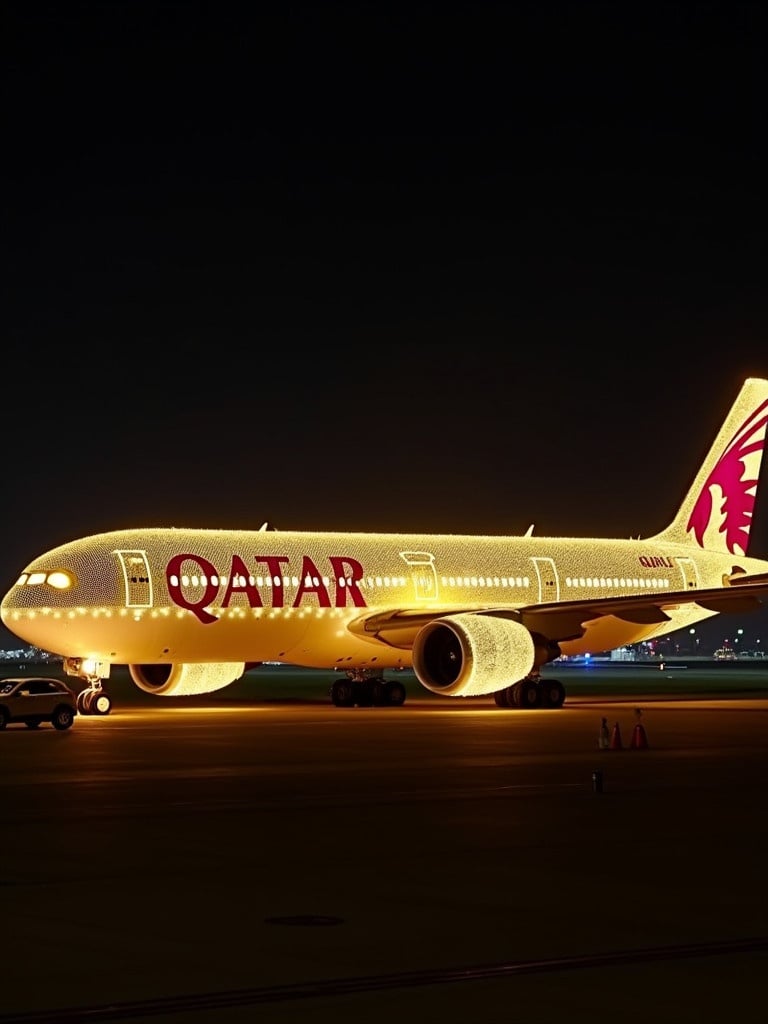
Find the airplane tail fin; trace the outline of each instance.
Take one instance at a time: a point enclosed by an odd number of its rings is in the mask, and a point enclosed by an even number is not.
[[[704,549],[745,556],[747,552],[762,461],[766,443],[766,430],[768,423],[768,379],[748,378],[744,382],[734,403],[671,524],[652,539],[683,543],[696,543]]]

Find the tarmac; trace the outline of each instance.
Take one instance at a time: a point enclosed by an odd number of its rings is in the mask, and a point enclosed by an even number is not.
[[[584,1022],[615,1014],[623,1022],[763,1022],[768,945],[766,784],[768,780],[768,689],[760,676],[724,693],[595,693],[571,680],[565,706],[557,711],[497,709],[491,702],[424,699],[411,693],[403,709],[339,708],[297,694],[310,681],[302,676],[290,698],[217,699],[181,706],[171,700],[129,701],[120,687],[110,716],[79,716],[72,730],[8,728],[0,737],[0,792],[3,810],[2,912],[6,952],[13,962],[1,985],[0,1024],[70,1024],[111,1020],[198,1024],[311,1020],[387,1024],[404,1016],[452,1022]]]

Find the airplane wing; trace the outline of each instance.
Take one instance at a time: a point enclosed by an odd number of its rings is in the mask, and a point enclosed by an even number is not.
[[[738,613],[752,611],[759,607],[768,596],[768,574],[732,578],[730,584],[722,587],[619,597],[596,598],[587,600],[550,602],[531,605],[487,608],[478,607],[404,608],[358,617],[349,627],[355,634],[399,648],[410,649],[419,630],[434,620],[457,614],[486,615],[518,621],[532,632],[540,634],[555,642],[577,639],[584,635],[588,624],[608,615],[636,624],[660,624],[672,620],[666,609],[674,610],[683,604],[696,604],[710,612]]]
[[[529,629],[556,641],[575,639],[583,635],[587,625],[607,615],[631,623],[646,625],[661,624],[672,620],[667,610],[677,610],[681,605],[694,604],[713,613],[739,613],[757,610],[768,595],[768,575],[741,578],[727,586],[722,587],[619,597],[611,597],[582,601],[539,604],[518,609],[519,620]]]

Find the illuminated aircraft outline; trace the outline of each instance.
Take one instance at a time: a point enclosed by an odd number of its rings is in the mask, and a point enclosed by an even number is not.
[[[530,526],[523,536],[342,533],[259,530],[153,528],[113,531],[71,541],[31,560],[0,603],[1,622],[22,640],[63,658],[65,671],[85,684],[77,702],[82,713],[107,714],[112,703],[104,685],[113,665],[125,665],[139,689],[161,696],[209,693],[225,687],[259,664],[274,662],[334,671],[329,697],[336,706],[403,704],[406,695],[401,680],[385,677],[385,671],[410,668],[427,691],[454,697],[492,696],[499,707],[559,708],[566,698],[563,684],[540,670],[560,656],[606,651],[658,637],[722,612],[744,612],[758,607],[768,592],[768,561],[747,554],[768,423],[768,380],[747,377],[670,525],[649,539],[538,537]]]

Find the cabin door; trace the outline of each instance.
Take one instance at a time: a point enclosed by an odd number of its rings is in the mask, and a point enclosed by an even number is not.
[[[559,581],[554,561],[550,558],[540,557],[534,557],[532,560],[538,581],[539,595],[539,603],[555,602],[559,600]]]
[[[152,581],[145,551],[132,550],[128,551],[116,551],[122,567],[125,584],[125,591],[126,597],[125,604],[126,608],[150,608],[153,604]]]
[[[697,589],[699,585],[698,576],[695,564],[691,558],[687,557],[677,557],[675,560],[680,570],[682,579],[682,590]]]
[[[400,553],[410,569],[414,590],[414,598],[417,603],[436,599],[438,592],[438,584],[433,554],[426,552],[405,551]]]

